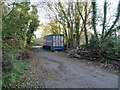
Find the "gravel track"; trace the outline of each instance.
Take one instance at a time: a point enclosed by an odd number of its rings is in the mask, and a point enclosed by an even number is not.
[[[33,51],[34,60],[31,60],[29,69],[26,71],[22,77],[22,85],[21,83],[17,84],[17,86],[28,87],[34,87],[39,88],[37,87],[44,88],[118,88],[118,77],[116,74],[108,72],[107,71],[96,66],[96,67],[90,64],[85,63],[80,60],[72,58],[70,58],[63,52],[53,52],[46,50],[44,50],[40,47],[35,47],[31,50]]]

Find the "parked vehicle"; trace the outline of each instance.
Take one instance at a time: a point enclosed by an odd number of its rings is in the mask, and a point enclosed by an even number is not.
[[[64,34],[52,34],[48,35],[44,37],[43,48],[46,49],[50,49],[54,51],[59,50],[64,50]]]

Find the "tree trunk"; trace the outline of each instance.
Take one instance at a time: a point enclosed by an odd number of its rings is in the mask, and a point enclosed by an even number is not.
[[[85,18],[83,22],[84,24],[84,28],[85,40],[86,41],[85,45],[88,46],[88,38],[86,25],[87,19],[87,5],[88,3],[86,1],[85,6]]]

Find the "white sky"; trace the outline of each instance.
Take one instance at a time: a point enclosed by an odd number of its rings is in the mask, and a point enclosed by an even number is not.
[[[47,12],[43,7],[45,7],[43,4],[42,6],[38,4],[42,2],[42,1],[46,1],[44,0],[30,0],[31,4],[37,4],[38,11],[39,19],[42,24],[45,24],[49,22],[49,19],[47,17],[48,13],[49,13],[51,12]],[[108,14],[107,14],[109,18],[112,14],[113,16],[116,12],[116,10],[118,3],[119,0],[107,0],[110,4],[110,8],[109,6],[110,9],[108,10]],[[97,4],[99,5],[97,5],[100,10],[98,11],[101,12],[102,15],[103,9],[104,0],[97,0]],[[35,32],[37,38],[40,38],[41,36],[41,34],[43,30],[44,29],[40,28]],[[70,0],[61,0],[65,2],[66,1],[72,1]],[[48,0],[51,1],[57,1],[55,0]],[[100,27],[98,27],[98,28],[101,32]],[[111,18],[111,20],[114,20],[114,18]],[[112,21],[111,22],[112,24]]]

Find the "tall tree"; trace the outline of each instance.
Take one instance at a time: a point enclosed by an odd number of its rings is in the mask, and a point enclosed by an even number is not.
[[[104,2],[104,6],[103,10],[104,8],[104,13],[103,22],[102,33],[101,38],[103,39],[105,32],[106,25],[107,13],[107,1],[105,0]]]
[[[38,15],[37,14],[38,12],[36,7],[34,6],[32,6],[32,10],[30,14],[31,14],[31,19],[28,31],[27,32],[27,44],[30,44],[31,42],[31,40],[34,34],[34,31],[36,31],[39,25]]]
[[[118,4],[116,12],[117,12],[116,15],[116,17],[113,23],[109,29],[108,28],[108,32],[105,33],[104,39],[105,39],[110,36],[112,35],[112,33],[116,30],[114,28],[118,21],[120,17],[120,2],[119,0]]]
[[[29,8],[30,3],[28,2],[24,2],[20,3],[15,3],[11,4],[13,5],[12,9],[8,14],[3,14],[2,21],[4,22],[2,23],[3,29],[2,34],[3,32],[2,37],[3,41],[8,43],[11,44],[9,43],[15,44],[12,46],[18,47],[16,46],[21,47],[23,47],[25,43],[26,32],[27,30],[28,24],[30,20],[30,16],[29,14],[30,6]],[[15,41],[14,42],[14,43],[11,42]],[[4,11],[2,12],[4,13]],[[5,11],[6,13],[6,10]]]
[[[98,41],[98,36],[96,27],[97,25],[96,20],[97,22],[97,9],[96,2],[93,1],[92,4],[92,26],[94,33],[95,36]]]

